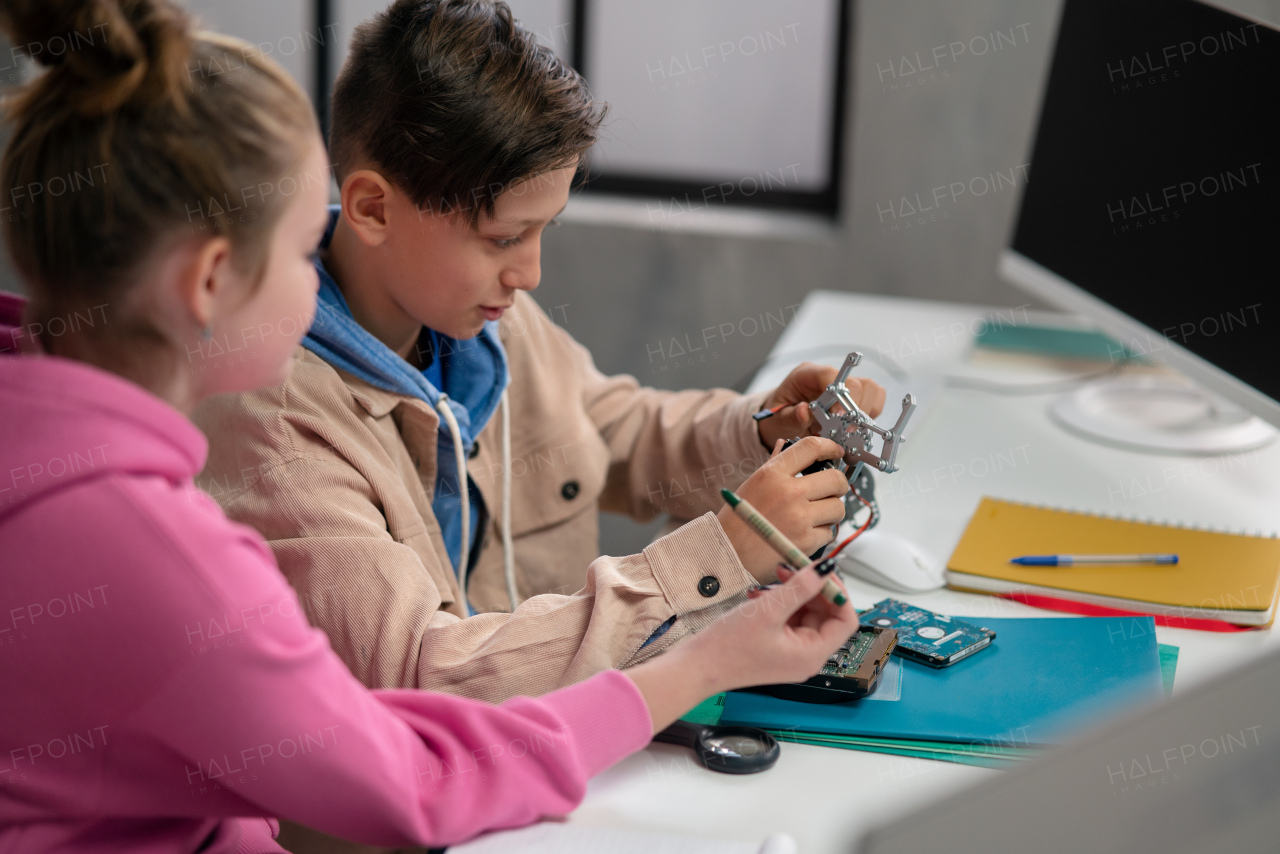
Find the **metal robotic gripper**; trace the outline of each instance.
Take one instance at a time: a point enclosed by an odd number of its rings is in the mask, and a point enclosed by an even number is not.
[[[861,362],[862,354],[856,351],[848,354],[833,383],[815,400],[809,404],[811,412],[821,429],[820,435],[834,440],[846,450],[843,460],[845,471],[851,483],[856,479],[863,465],[885,473],[897,471],[895,460],[900,445],[905,441],[903,431],[916,407],[914,395],[908,394],[903,398],[901,414],[891,429],[882,428],[854,402],[844,384],[853,369]],[[872,449],[873,435],[881,438],[880,454],[876,454]]]

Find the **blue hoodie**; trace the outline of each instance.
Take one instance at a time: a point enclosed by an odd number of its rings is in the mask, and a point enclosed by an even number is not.
[[[496,410],[510,377],[506,354],[498,336],[498,322],[488,321],[475,339],[459,340],[425,329],[434,356],[429,367],[420,372],[356,322],[341,291],[318,258],[315,263],[320,279],[317,314],[303,345],[332,365],[344,370],[381,389],[421,399],[435,409],[443,393],[456,418],[464,449],[470,454],[477,438]],[[444,535],[447,552],[457,573],[461,549],[461,503],[457,464],[448,424],[442,417],[437,438],[437,481],[432,507]],[[472,558],[477,554],[483,499],[469,475],[467,479],[471,510]],[[329,224],[319,248],[328,248],[342,208],[331,205]]]

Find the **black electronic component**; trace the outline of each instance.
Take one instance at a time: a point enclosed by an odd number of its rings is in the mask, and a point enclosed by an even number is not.
[[[995,631],[892,599],[885,599],[859,615],[863,625],[897,630],[897,645],[895,651],[899,656],[937,668],[948,666],[987,647],[996,636]]]

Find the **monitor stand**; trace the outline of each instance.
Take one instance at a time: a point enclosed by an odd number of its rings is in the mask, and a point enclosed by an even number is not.
[[[1247,412],[1188,383],[1166,378],[1145,377],[1133,378],[1122,377],[1093,382],[1056,400],[1049,408],[1050,416],[1068,431],[1100,443],[1129,450],[1178,455],[1215,455],[1252,450],[1270,443],[1278,434],[1276,428]]]

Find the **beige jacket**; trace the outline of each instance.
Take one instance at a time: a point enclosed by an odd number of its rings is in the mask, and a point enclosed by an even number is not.
[[[711,512],[720,505],[719,487],[735,487],[768,457],[750,415],[763,401],[724,390],[672,392],[642,388],[629,376],[604,377],[581,345],[550,321],[528,294],[521,293],[499,327],[510,365],[511,530],[520,607],[508,614],[500,520],[503,462],[500,412],[483,430],[468,470],[483,496],[489,516],[468,582],[470,602],[480,614],[467,618],[430,502],[435,488],[438,414],[426,402],[373,387],[299,347],[290,379],[280,387],[208,400],[194,417],[210,440],[209,461],[198,482],[232,518],[260,530],[314,623],[358,678],[369,687],[422,687],[496,701],[518,694],[539,695],[611,667],[628,667],[709,623],[753,583]],[[633,556],[598,557],[598,510],[622,512],[644,520],[662,512],[692,521]],[[657,643],[640,648],[653,631],[673,615],[676,623]]]

